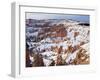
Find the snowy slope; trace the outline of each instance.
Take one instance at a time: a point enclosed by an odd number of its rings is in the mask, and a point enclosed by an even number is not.
[[[53,19],[55,20],[44,20],[40,22],[42,23],[35,23],[42,26],[40,27],[35,27],[37,26],[30,27],[26,27],[26,36],[27,40],[26,41],[29,47],[28,49],[36,53],[37,54],[41,54],[43,58],[44,64],[45,66],[49,66],[52,62],[53,61],[57,62],[57,57],[59,56],[61,56],[62,60],[64,60],[65,63],[68,64],[72,63],[73,61],[76,57],[79,50],[75,49],[73,50],[75,51],[65,52],[68,51],[68,47],[71,46],[71,49],[72,51],[75,46],[79,46],[87,51],[87,55],[89,52],[89,26],[80,25],[79,26],[77,21],[67,20],[59,20]],[[62,30],[65,29],[66,33],[65,32],[66,36],[65,37],[63,36],[64,37],[60,36],[64,34],[58,34],[63,32],[62,31]],[[43,27],[43,23],[44,25],[47,21],[49,24],[49,26],[47,23],[47,27]],[[60,49],[61,46],[62,48],[60,52],[60,55],[58,53]],[[53,32],[53,27],[56,30],[54,31]],[[47,28],[49,28],[48,32],[47,30],[46,32]],[[60,24],[64,24],[60,26],[59,26]],[[32,31],[33,29],[33,33]]]

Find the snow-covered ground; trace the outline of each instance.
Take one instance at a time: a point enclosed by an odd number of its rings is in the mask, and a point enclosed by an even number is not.
[[[44,66],[50,66],[53,61],[55,62],[54,65],[61,65],[61,64],[63,65],[74,64],[74,62],[76,59],[78,55],[78,53],[82,54],[89,55],[89,40],[90,42],[89,38],[90,34],[89,33],[90,31],[89,26],[81,25],[78,24],[78,22],[69,20],[70,21],[66,20],[48,20],[48,21],[44,21],[44,22],[45,25],[45,22],[49,22],[51,24],[47,24],[47,26],[43,26],[43,22],[41,23],[36,23],[40,25],[41,25],[42,27],[33,26],[34,27],[30,26],[32,27],[26,27],[26,44],[29,46],[27,47],[30,52],[30,54],[38,54],[42,55],[43,63],[44,61]],[[61,36],[63,31],[61,30],[65,29],[66,33],[65,32],[66,36]],[[30,57],[31,63],[32,61],[34,65],[35,64],[32,59],[34,58]],[[55,27],[56,28],[55,31],[51,30]],[[86,52],[82,53],[83,48]],[[82,62],[79,62],[79,64],[82,64]],[[60,57],[60,59],[57,57],[61,56]],[[33,29],[33,33],[32,31]],[[61,34],[59,34],[60,32]],[[60,62],[58,61],[60,60]],[[60,25],[62,26],[59,26]],[[42,30],[42,28],[43,27],[43,28]],[[49,31],[46,31],[47,30]]]

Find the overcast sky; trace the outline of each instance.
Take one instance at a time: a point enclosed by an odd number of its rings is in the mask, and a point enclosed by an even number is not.
[[[44,19],[70,19],[79,21],[88,22],[89,22],[89,17],[90,19],[89,15],[80,15],[76,14],[78,15],[70,14],[55,14],[41,13],[26,13],[26,19],[39,19],[37,20]]]

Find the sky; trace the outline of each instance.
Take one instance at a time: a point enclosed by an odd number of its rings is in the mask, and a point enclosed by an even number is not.
[[[26,19],[35,19],[39,20],[44,19],[70,19],[78,21],[87,22],[89,23],[90,16],[89,15],[85,15],[73,14],[57,14],[43,13],[28,13],[30,12],[26,13]]]

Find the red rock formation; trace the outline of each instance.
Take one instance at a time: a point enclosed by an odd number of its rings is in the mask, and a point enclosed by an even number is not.
[[[75,37],[79,35],[79,32],[74,32],[74,38],[77,38]]]

